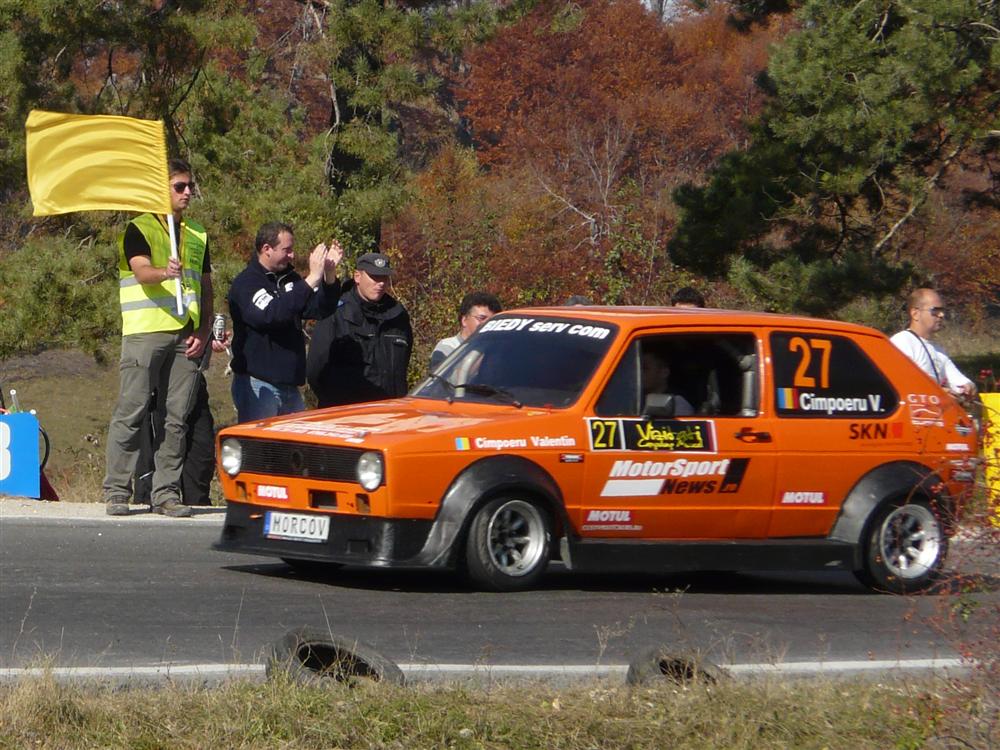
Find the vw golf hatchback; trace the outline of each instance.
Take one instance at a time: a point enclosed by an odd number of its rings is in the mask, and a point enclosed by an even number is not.
[[[294,567],[332,569],[339,565],[460,568],[483,589],[512,590],[535,586],[553,558],[575,571],[846,570],[877,590],[906,593],[928,586],[942,569],[960,502],[972,479],[977,446],[973,423],[957,404],[877,331],[852,324],[797,317],[716,310],[576,307],[520,309],[493,317],[406,398],[325,409],[234,426],[219,433],[218,448],[227,515],[217,549],[280,557]]]

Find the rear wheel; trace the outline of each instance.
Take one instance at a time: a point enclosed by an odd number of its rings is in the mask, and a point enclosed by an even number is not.
[[[544,573],[549,559],[551,538],[550,525],[547,513],[534,502],[507,497],[499,497],[488,502],[477,511],[472,521],[466,542],[466,570],[470,578],[482,588],[497,591],[521,590],[533,586]]]
[[[926,500],[915,500],[901,505],[889,504],[878,510],[867,528],[863,541],[865,568],[857,574],[860,579],[874,589],[896,593],[912,593],[926,588],[938,578],[947,553],[948,541],[939,520]]]

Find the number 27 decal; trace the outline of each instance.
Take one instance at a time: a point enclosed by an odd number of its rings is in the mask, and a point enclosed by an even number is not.
[[[790,352],[797,352],[801,355],[795,372],[793,386],[804,388],[816,388],[816,378],[806,374],[810,367],[814,353],[818,351],[820,355],[820,388],[829,388],[829,372],[832,344],[831,340],[814,338],[807,340],[800,336],[790,338],[788,346]]]

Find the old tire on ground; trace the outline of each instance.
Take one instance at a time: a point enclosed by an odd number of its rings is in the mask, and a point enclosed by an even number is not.
[[[306,684],[320,684],[326,680],[351,684],[363,679],[399,685],[404,685],[404,675],[396,664],[369,645],[359,641],[312,628],[301,628],[288,631],[274,644],[266,665],[266,674],[270,678],[282,673],[295,682]]]
[[[659,681],[664,681],[680,684],[688,684],[696,682],[715,684],[726,678],[725,671],[696,654],[688,654],[671,651],[663,647],[655,647],[646,650],[630,661],[626,679],[627,684],[635,686],[652,684]]]
[[[887,503],[877,510],[868,525],[861,541],[864,568],[856,574],[862,582],[876,590],[902,594],[916,592],[926,588],[936,581],[940,575],[948,549],[948,540],[940,521],[929,503],[922,498],[903,503]]]
[[[502,496],[489,501],[478,509],[471,523],[466,540],[465,559],[466,572],[471,580],[482,588],[495,591],[509,591],[526,589],[534,585],[544,573],[550,556],[551,534],[549,517],[546,511],[531,500]]]
[[[282,557],[280,559],[297,573],[312,578],[324,578],[343,567],[341,563],[319,561],[315,560],[306,560]]]

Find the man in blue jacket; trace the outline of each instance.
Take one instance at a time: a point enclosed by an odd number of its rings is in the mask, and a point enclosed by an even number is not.
[[[344,254],[338,242],[317,245],[309,255],[309,273],[304,280],[292,267],[294,259],[294,233],[289,225],[271,221],[258,230],[255,242],[255,253],[246,267],[233,281],[228,298],[234,331],[232,369],[234,374],[232,393],[240,423],[303,410],[305,405],[298,387],[305,383],[306,356],[302,319],[323,319],[335,312],[340,295],[336,269]]]

